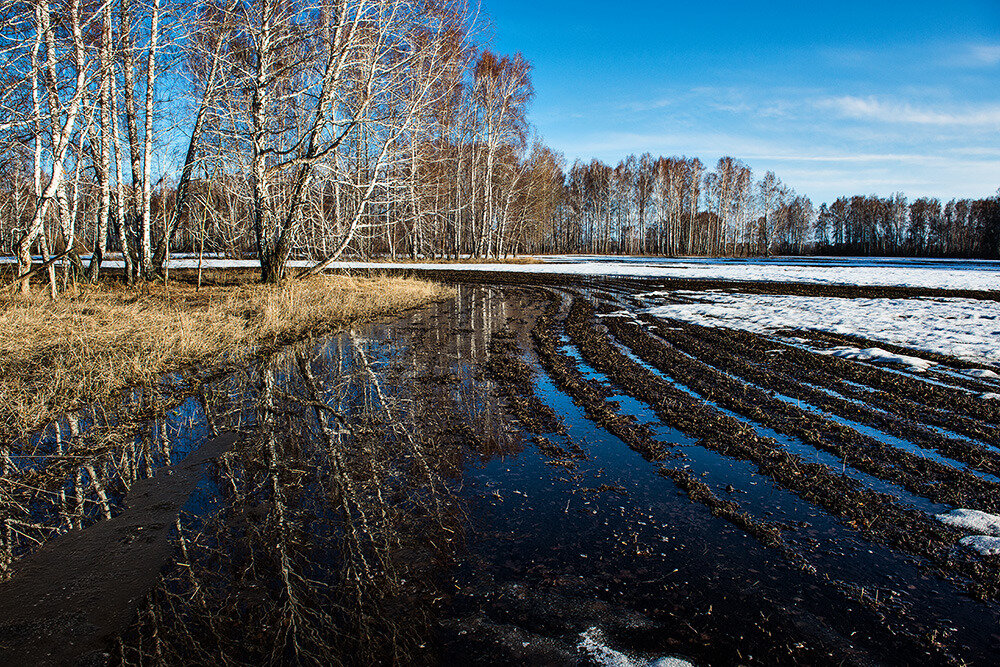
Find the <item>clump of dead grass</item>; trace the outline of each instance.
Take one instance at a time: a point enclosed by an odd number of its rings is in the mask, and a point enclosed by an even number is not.
[[[84,288],[76,294],[51,303],[43,295],[0,301],[0,443],[40,429],[57,415],[111,396],[125,388],[152,384],[166,373],[193,367],[211,367],[239,363],[262,350],[317,332],[330,331],[444,298],[451,292],[439,284],[410,279],[322,276],[311,279],[290,281],[280,286],[249,284],[205,287],[198,291],[184,284],[154,285],[133,289],[108,284]]]

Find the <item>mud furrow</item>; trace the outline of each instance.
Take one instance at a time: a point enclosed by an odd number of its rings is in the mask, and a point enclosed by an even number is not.
[[[720,500],[700,478],[697,470],[675,470],[661,464],[658,473],[669,478],[694,501],[705,505],[716,515],[729,521],[776,550],[795,567],[811,576],[831,594],[841,597],[844,602],[862,603],[866,614],[872,614],[871,620],[886,631],[892,642],[916,641],[928,652],[936,655],[935,661],[954,662],[944,646],[915,636],[904,629],[911,619],[902,624],[889,618],[909,618],[904,604],[880,602],[863,586],[832,578],[826,571],[822,571],[785,541],[781,532],[787,525],[756,519],[747,513],[736,502]],[[551,313],[539,320],[533,332],[539,359],[554,382],[585,410],[587,417],[607,430],[649,460],[656,462],[662,459],[663,444],[658,441],[650,441],[647,427],[638,426],[630,416],[621,414],[616,403],[603,398],[614,390],[583,375],[574,359],[561,352],[559,328],[553,321]],[[843,536],[858,530],[858,539],[865,540],[864,532],[852,525]]]
[[[912,492],[938,502],[964,507],[995,511],[1000,507],[1000,484],[987,481],[969,473],[893,447],[839,423],[808,412],[726,375],[712,366],[696,360],[672,347],[656,340],[638,326],[610,318],[605,322],[615,336],[653,366],[723,406],[779,432],[796,437],[816,447],[832,453],[854,468],[897,483]]]
[[[726,329],[724,333],[712,328],[670,320],[671,327],[692,331],[697,336],[726,337],[725,344],[740,348],[753,345],[760,341],[773,348],[777,345],[783,351],[782,358],[774,361],[798,368],[811,383],[828,387],[841,394],[881,408],[893,414],[906,415],[910,420],[947,429],[967,437],[985,442],[1000,442],[1000,426],[996,417],[987,407],[986,414],[972,417],[955,413],[949,403],[942,402],[940,393],[924,391],[929,386],[946,392],[946,388],[903,374],[814,352],[777,338],[762,338],[745,331]],[[914,350],[882,345],[898,353],[914,355]],[[950,391],[967,399],[969,393],[959,390]],[[808,337],[812,332],[798,331],[799,335]],[[973,402],[983,403],[980,399],[972,398]],[[868,379],[878,380],[869,383]]]
[[[533,333],[537,352],[541,364],[559,388],[572,397],[574,401],[584,409],[589,419],[598,424],[646,459],[654,463],[663,460],[667,455],[664,444],[655,440],[647,427],[637,424],[633,418],[621,414],[606,400],[606,389],[597,387],[580,373],[571,359],[558,352],[558,335],[553,331],[552,312],[540,317]],[[743,511],[736,502],[721,499],[705,484],[688,471],[661,467],[659,472],[670,479],[694,501],[704,505],[716,516],[727,520],[768,546],[785,547],[780,527],[771,522],[759,521]]]
[[[533,373],[531,367],[520,358],[516,341],[511,335],[505,335],[501,332],[495,335],[489,345],[489,356],[486,365],[487,374],[496,382],[513,415],[527,431],[539,435],[551,433],[565,433],[565,429],[559,417],[549,406],[544,404],[532,391],[532,379]]]
[[[831,413],[892,434],[897,434],[920,447],[931,450],[980,471],[994,475],[1000,475],[1000,453],[986,450],[970,442],[946,437],[925,428],[906,417],[906,412],[890,414],[876,411],[867,406],[874,402],[869,399],[864,406],[808,386],[804,383],[815,384],[839,393],[841,387],[831,386],[830,375],[813,373],[811,369],[784,359],[782,354],[767,355],[767,349],[774,349],[770,341],[753,334],[735,344],[724,340],[725,333],[705,327],[688,326],[683,327],[671,321],[672,330],[659,336],[682,351],[713,367],[757,385],[799,400]],[[761,360],[768,356],[766,364]],[[658,321],[651,318],[644,321]]]
[[[849,478],[838,475],[822,464],[807,462],[788,452],[772,439],[760,437],[746,424],[720,413],[633,363],[611,345],[606,332],[592,321],[593,309],[577,299],[566,329],[589,363],[608,375],[631,396],[653,405],[660,418],[684,432],[701,439],[701,444],[733,458],[752,461],[778,484],[843,519],[870,539],[925,558],[943,578],[954,580],[979,599],[995,598],[1000,590],[1000,579],[994,563],[954,548],[962,534],[940,523],[921,512],[902,507],[890,497],[864,488]]]
[[[889,395],[903,397],[916,404],[947,410],[951,413],[989,424],[1000,424],[1000,404],[992,404],[961,388],[944,386],[871,365],[826,355],[818,355],[825,359],[824,365],[836,376],[885,392]],[[815,353],[789,345],[787,354],[790,361],[809,366]],[[747,344],[752,335],[742,331],[735,331],[730,344]],[[823,340],[825,335],[816,332],[800,331],[796,334],[815,340]],[[876,346],[898,350],[903,349],[872,341],[865,341],[868,347]],[[920,356],[931,357],[920,352]],[[915,353],[909,349],[911,357]]]

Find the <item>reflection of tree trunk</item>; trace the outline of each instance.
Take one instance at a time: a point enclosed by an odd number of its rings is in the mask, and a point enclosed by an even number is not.
[[[361,505],[354,502],[360,497],[348,472],[343,450],[341,435],[349,429],[346,419],[339,413],[322,401],[322,395],[304,354],[297,352],[298,365],[309,392],[314,415],[325,438],[329,459],[335,469],[333,480],[336,484],[346,525],[353,543],[360,544],[361,536],[358,532],[358,527],[366,535],[373,535],[365,510]],[[330,426],[328,415],[339,425],[336,429]],[[362,555],[363,570],[369,571],[367,562]],[[381,509],[384,517],[385,505]]]
[[[83,508],[81,471],[78,468],[73,478],[73,496],[74,506],[72,512],[68,513],[70,517],[69,521],[74,528],[80,528]],[[69,424],[70,440],[71,446],[77,439],[80,433],[78,417],[74,414],[66,416]]]
[[[162,457],[162,464],[166,466],[171,465],[171,445],[168,433],[168,420],[163,418],[161,425],[160,453]]]
[[[73,522],[74,528],[78,529],[82,528],[82,518],[84,510],[82,469],[77,469],[74,476],[74,499]]]
[[[107,520],[111,518],[111,511],[108,497],[100,478],[91,463],[87,463],[83,467],[89,476],[91,481],[92,486],[98,499],[98,504],[101,510],[103,518]]]
[[[66,485],[64,483],[59,485],[59,489],[57,497],[58,510],[61,520],[61,528],[67,530],[72,529],[72,523],[67,503],[66,490]],[[62,428],[58,421],[55,425],[56,447],[56,455],[61,457],[65,455],[66,451],[62,435]]]
[[[150,446],[150,437],[148,434],[143,436],[142,441],[143,448],[142,457],[144,462],[145,472],[145,476],[147,479],[153,477],[152,456],[152,449]]]
[[[302,605],[293,582],[299,576],[294,572],[290,551],[290,531],[286,514],[286,504],[280,475],[283,464],[278,452],[277,439],[277,430],[274,397],[274,372],[266,367],[262,372],[264,381],[261,424],[266,443],[268,474],[272,495],[276,532],[275,536],[280,575],[286,600],[284,606],[285,615],[283,633],[285,637],[284,645],[296,656],[300,655],[299,635],[303,630]]]
[[[13,533],[11,523],[11,504],[8,495],[9,491],[3,491],[0,495],[0,514],[3,518],[0,527],[0,580],[5,579],[13,559]],[[7,480],[14,470],[10,457],[8,444],[0,442],[0,472],[2,479]]]
[[[426,475],[428,483],[434,498],[439,518],[441,514],[441,507],[435,480],[436,478],[429,465],[422,445],[403,421],[395,416],[394,412],[381,387],[381,383],[368,360],[367,356],[353,329],[350,335],[357,359],[360,361],[376,394],[377,401],[384,413],[387,423],[394,432],[403,436],[406,440],[410,450],[418,460]]]

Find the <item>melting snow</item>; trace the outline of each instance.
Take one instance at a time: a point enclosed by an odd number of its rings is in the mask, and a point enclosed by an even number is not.
[[[992,556],[1000,556],[1000,516],[995,515],[976,510],[966,509],[956,509],[947,513],[935,515],[937,519],[945,523],[956,527],[965,529],[978,534],[966,536],[959,541],[960,545],[976,551],[983,555]]]
[[[581,633],[578,648],[587,654],[593,662],[604,667],[695,667],[692,663],[682,659],[673,657],[666,657],[650,660],[636,658],[615,650],[607,646],[605,637],[602,631],[595,626]]]
[[[947,524],[957,527],[966,529],[984,535],[1000,537],[1000,516],[989,514],[981,511],[968,509],[956,509],[947,513],[935,515],[937,519]]]
[[[822,353],[841,358],[863,361],[878,364],[886,363],[907,366],[913,370],[922,371],[930,367],[932,363],[924,359],[903,355],[894,354],[879,348],[860,349],[849,347],[838,347],[822,351]]]
[[[971,377],[983,379],[1000,379],[1000,375],[992,371],[983,369],[967,369],[960,372]]]
[[[379,269],[481,271],[502,271],[534,273],[693,279],[873,286],[905,286],[947,289],[1000,290],[1000,263],[994,261],[875,258],[782,257],[772,259],[607,257],[596,256],[538,256],[539,264],[452,264],[445,266],[417,263],[336,262],[330,269]],[[258,267],[256,259],[236,260],[206,256],[202,261],[204,268]],[[198,265],[197,256],[188,254],[172,256],[170,268],[194,267]],[[304,267],[313,265],[309,260],[289,261],[289,266]],[[0,264],[16,262],[13,257],[0,257]],[[111,261],[106,266],[120,266],[121,262]]]
[[[996,556],[1000,555],[1000,537],[996,537],[976,535],[967,537],[959,541],[961,545],[979,552],[984,555],[992,556]]]
[[[694,302],[670,303],[649,308],[646,312],[658,317],[671,318],[705,325],[731,327],[764,334],[797,329],[816,330],[863,337],[901,346],[949,355],[981,363],[995,364],[1000,361],[1000,323],[995,302],[970,299],[917,298],[913,299],[858,299],[780,295],[757,295],[741,293],[704,292]],[[670,299],[671,291],[645,295]],[[908,358],[926,368],[926,361]],[[880,350],[882,358],[889,354]]]

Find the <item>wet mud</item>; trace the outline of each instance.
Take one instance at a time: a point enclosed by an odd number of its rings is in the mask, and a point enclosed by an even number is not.
[[[958,506],[1000,512],[1000,450],[995,449],[1000,414],[972,398],[982,383],[940,371],[923,377],[821,354],[838,340],[797,333],[795,340],[654,319],[640,313],[638,294],[656,289],[698,289],[694,282],[483,275],[480,284],[460,284],[457,298],[387,322],[277,347],[249,367],[218,377],[170,380],[182,388],[175,399],[71,415],[28,442],[8,444],[0,605],[0,661],[27,664],[650,664],[667,656],[696,664],[992,664],[1000,645],[1000,558],[980,555],[958,544],[965,532],[939,522],[933,514]],[[852,288],[755,284],[752,289],[872,297],[871,291]],[[123,582],[115,592],[91,585],[88,596],[53,593],[84,581]],[[147,541],[121,540],[123,524],[149,526]],[[143,566],[127,577],[114,574],[132,563]],[[874,290],[895,297],[908,290]],[[220,433],[235,434],[216,448]]]

